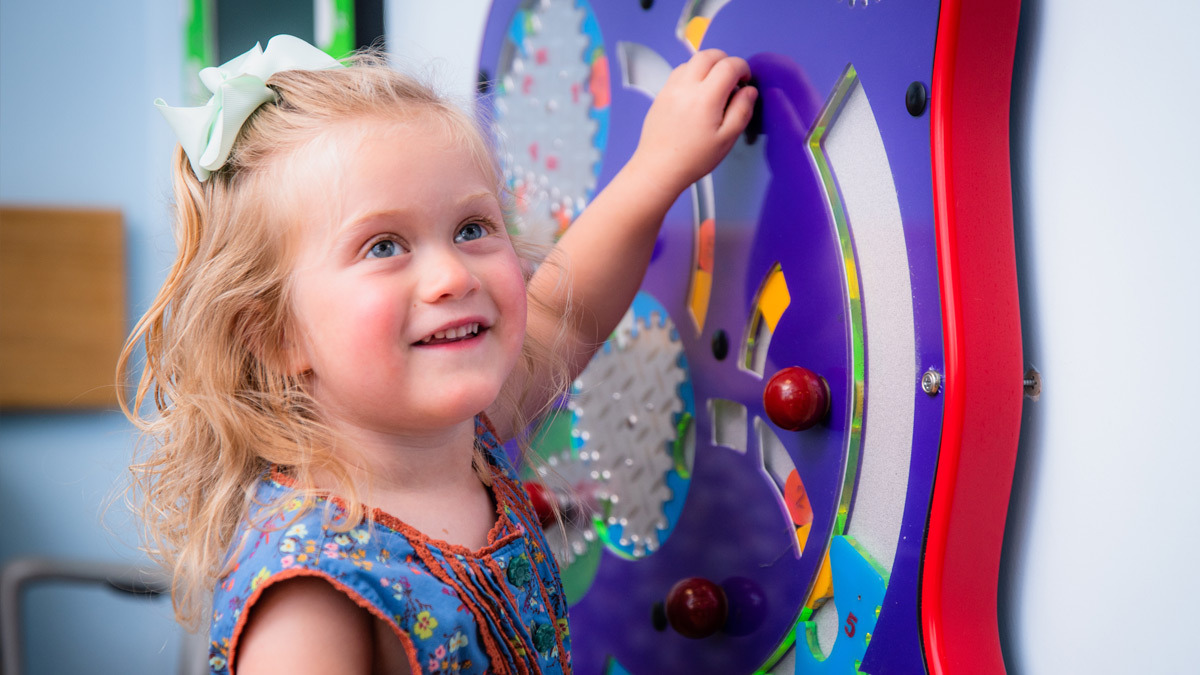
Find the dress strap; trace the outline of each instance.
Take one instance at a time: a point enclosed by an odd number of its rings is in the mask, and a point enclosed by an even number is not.
[[[511,480],[518,480],[519,477],[513,459],[505,447],[500,441],[492,423],[486,414],[482,413],[475,417],[475,433],[478,445],[491,465],[497,468],[506,477]]]

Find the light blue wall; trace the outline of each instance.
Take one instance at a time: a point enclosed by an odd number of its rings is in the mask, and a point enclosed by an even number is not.
[[[167,224],[170,133],[150,103],[156,95],[180,101],[181,3],[158,0],[60,1],[3,0],[0,4],[0,202],[15,204],[119,208],[125,216],[130,322],[147,306],[169,262],[173,244]],[[0,415],[0,512],[4,517],[0,565],[16,556],[39,555],[88,560],[140,561],[127,515],[118,504],[101,520],[101,511],[118,486],[133,451],[131,427],[118,412],[83,414]],[[37,587],[26,595],[27,673],[174,673],[179,636],[167,601],[124,597],[108,590],[59,585]]]

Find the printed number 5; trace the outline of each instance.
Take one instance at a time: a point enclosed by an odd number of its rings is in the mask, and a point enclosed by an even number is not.
[[[849,613],[847,619],[844,629],[845,634],[849,637],[853,637],[856,631],[856,625],[857,619],[853,613]]]

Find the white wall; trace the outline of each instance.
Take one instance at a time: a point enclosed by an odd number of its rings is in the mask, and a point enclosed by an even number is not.
[[[391,58],[401,69],[418,74],[430,74],[441,90],[453,96],[462,97],[471,96],[475,90],[483,32],[491,0],[442,0],[437,3],[407,0],[385,0],[385,29],[387,49]]]
[[[1200,631],[1197,525],[1200,520],[1200,442],[1195,436],[1200,358],[1196,348],[1200,311],[1200,189],[1200,130],[1195,113],[1200,105],[1200,11],[1195,4],[1026,0],[1024,4],[1013,103],[1013,168],[1026,361],[1042,370],[1045,382],[1041,400],[1026,403],[1021,447],[1010,512],[1001,589],[1005,644],[1012,673],[1155,673],[1188,671],[1187,651]]]

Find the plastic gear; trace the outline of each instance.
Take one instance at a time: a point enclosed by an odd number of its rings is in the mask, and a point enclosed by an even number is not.
[[[575,427],[572,433],[579,448],[577,460],[585,466],[597,500],[606,507],[606,524],[619,538],[619,546],[639,558],[652,552],[660,545],[659,532],[669,526],[663,507],[673,497],[666,476],[674,467],[671,448],[677,434],[676,417],[685,409],[679,390],[688,377],[681,365],[683,350],[671,320],[655,311],[647,318],[628,315],[602,352],[598,353],[576,382],[570,408],[574,414]]]
[[[566,483],[572,489],[566,498],[572,502],[569,508],[564,508],[562,492],[554,491],[560,500],[563,530],[561,535],[557,523],[547,530],[547,540],[554,550],[555,558],[564,570],[579,558],[585,555],[598,538],[592,520],[594,504],[590,462],[582,461],[570,449],[546,457],[546,466],[539,466],[537,470],[544,482],[552,486]]]
[[[511,60],[500,76],[494,102],[505,155],[505,174],[518,198],[518,207],[522,215],[521,233],[541,243],[551,243],[558,232],[581,211],[596,186],[596,165],[600,160],[600,149],[594,145],[599,123],[589,115],[594,100],[588,85],[592,72],[589,38],[583,30],[589,12],[570,1],[543,0],[526,4],[527,9],[518,14],[509,37]]]

